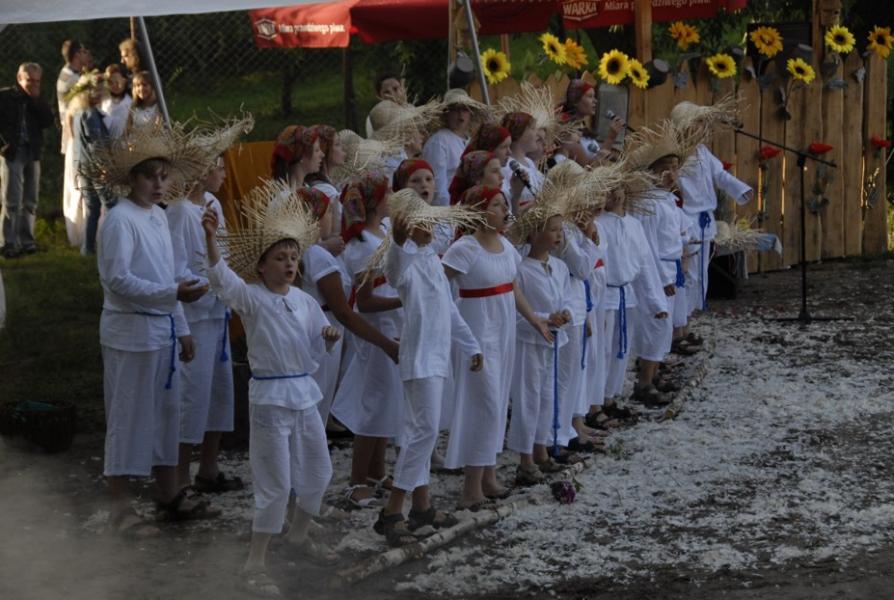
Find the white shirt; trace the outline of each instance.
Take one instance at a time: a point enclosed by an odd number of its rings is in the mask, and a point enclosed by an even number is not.
[[[468,143],[468,139],[460,136],[449,129],[443,128],[433,134],[426,142],[422,151],[422,158],[429,163],[432,168],[436,187],[436,193],[432,205],[450,205],[449,185],[460,163],[463,151]]]
[[[667,311],[667,301],[660,280],[655,262],[641,225],[638,220],[629,215],[622,216],[609,212],[603,212],[596,219],[601,239],[606,239],[605,273],[606,277],[606,289],[604,293],[604,308],[610,310],[619,308],[621,285],[625,290],[625,306],[629,308],[643,302],[647,310],[653,314]]]
[[[526,256],[519,265],[516,281],[536,316],[546,321],[552,313],[571,309],[569,301],[573,292],[571,287],[569,270],[563,261],[550,255],[546,264],[536,259]],[[518,341],[531,344],[551,346],[529,322],[519,314],[516,321]],[[568,336],[564,329],[559,329],[555,335],[559,348],[568,342]]]
[[[513,211],[517,207],[521,207],[535,200],[535,194],[539,193],[542,187],[545,177],[537,168],[535,163],[529,157],[524,157],[523,161],[516,161],[512,157],[501,170],[503,177],[502,192],[507,200],[513,207]],[[524,186],[520,195],[517,200],[513,201],[511,194],[511,180],[513,176],[513,172],[509,165],[514,161],[525,172],[533,192]]]
[[[105,114],[104,121],[112,139],[120,138],[124,134],[132,102],[132,98],[129,94],[125,94],[122,98],[107,97],[102,101],[101,110]]]
[[[311,189],[315,189],[320,191],[326,195],[329,201],[328,211],[332,211],[333,221],[340,229],[342,218],[342,206],[340,200],[340,191],[332,184],[323,180],[314,182],[311,186]]]
[[[706,146],[699,145],[695,153],[687,158],[679,173],[678,182],[684,199],[683,211],[691,217],[698,228],[700,212],[710,212],[710,222],[705,229],[705,240],[713,239],[716,235],[716,225],[712,214],[717,207],[717,196],[716,189],[719,189],[735,200],[738,205],[745,205],[750,199],[749,192],[753,192],[752,188],[723,169],[721,161],[714,156]]]
[[[68,122],[67,115],[69,101],[65,99],[65,96],[78,81],[81,76],[67,65],[61,69],[57,80],[56,87],[59,116],[62,128],[61,145],[61,151],[64,155],[66,151],[68,141],[71,135]]]
[[[223,259],[208,269],[210,285],[224,302],[239,314],[245,327],[249,361],[253,377],[249,385],[249,400],[251,404],[280,406],[292,410],[302,410],[316,405],[323,397],[311,374],[315,372],[319,365],[317,358],[326,350],[321,331],[330,325],[316,301],[310,295],[291,285],[286,295],[274,293],[261,284],[247,284],[227,266]],[[274,377],[303,375],[305,376],[274,379],[259,379],[255,377]]]
[[[326,303],[317,286],[319,280],[333,273],[338,273],[345,299],[349,298],[353,280],[347,271],[344,262],[334,257],[331,253],[321,246],[314,244],[307,249],[302,257],[302,276],[300,284],[302,289],[316,300],[320,306],[324,306]]]
[[[599,257],[598,248],[594,242],[585,236],[578,227],[565,223],[563,227],[565,243],[562,249],[557,254],[565,264],[572,278],[570,283],[568,305],[572,315],[572,325],[582,325],[586,318],[587,311],[586,290],[584,280],[589,278]]]
[[[636,214],[635,218],[641,223],[660,277],[663,286],[674,284],[676,280],[676,260],[682,257],[683,247],[682,236],[684,231],[689,224],[689,220],[676,205],[676,196],[671,192],[657,188],[648,191],[644,196],[648,204],[648,208],[651,214]]]
[[[160,118],[160,113],[158,104],[145,108],[130,106],[130,113],[132,120],[132,127],[137,128],[155,125]]]
[[[201,222],[204,206],[196,204],[185,198],[169,204],[166,213],[172,241],[175,271],[178,275],[178,281],[198,280],[207,285],[207,251],[204,232]],[[210,319],[225,319],[226,307],[212,291],[196,301],[182,305],[186,319],[189,323]],[[220,226],[218,230],[219,235],[226,235],[222,209],[218,200],[211,194],[206,192],[204,196],[204,205],[211,201],[211,206],[217,214]]]
[[[104,292],[103,309],[100,322],[100,341],[102,345],[125,351],[152,351],[171,345],[171,323],[169,315],[173,315],[176,337],[188,335],[189,331],[181,305],[177,300],[177,278],[175,274],[173,252],[166,214],[160,207],[142,208],[126,198],[119,198],[118,203],[108,214],[99,229],[97,250],[100,281]]]
[[[389,284],[397,290],[403,306],[405,318],[400,336],[399,365],[401,379],[405,381],[430,377],[448,377],[450,373],[451,338],[455,341],[460,351],[470,357],[482,352],[468,325],[462,317],[453,301],[450,284],[439,259],[430,245],[420,247],[408,239],[402,247],[392,242],[386,253],[383,271]]]

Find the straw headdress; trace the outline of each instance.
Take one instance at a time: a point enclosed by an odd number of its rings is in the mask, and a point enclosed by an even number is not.
[[[670,120],[680,129],[684,131],[691,130],[690,134],[705,143],[709,140],[715,128],[722,126],[730,127],[735,125],[736,121],[737,98],[734,94],[730,94],[709,106],[702,106],[685,100],[675,105],[670,114]]]
[[[382,100],[370,112],[369,117],[374,130],[371,139],[390,141],[399,141],[403,145],[413,141],[416,136],[426,134],[433,128],[433,124],[438,123],[444,107],[440,102],[433,100],[420,106],[401,104],[388,100]]]
[[[257,265],[264,253],[275,243],[287,239],[296,241],[299,248],[299,256],[319,239],[320,232],[318,223],[307,203],[299,197],[300,191],[291,190],[287,183],[277,180],[267,180],[263,184],[252,189],[239,205],[244,226],[237,231],[232,231],[220,238],[229,266],[246,281],[258,281]]]
[[[567,207],[561,196],[551,194],[547,197],[541,193],[537,200],[529,205],[512,223],[504,235],[514,244],[520,246],[526,243],[530,235],[542,229],[549,219],[555,216],[560,216],[564,218],[567,211]]]
[[[329,175],[331,182],[337,187],[369,171],[384,170],[386,159],[399,153],[403,148],[403,141],[399,139],[367,139],[350,130],[346,129],[338,132],[337,136],[340,141],[345,152],[345,159],[344,164],[335,168]]]
[[[665,157],[672,156],[678,157],[681,163],[693,152],[702,138],[698,137],[695,130],[679,128],[673,120],[665,119],[650,127],[641,127],[627,138],[621,160],[629,171],[648,170],[652,164]]]
[[[196,144],[196,132],[188,132],[183,124],[173,123],[170,128],[159,126],[136,127],[121,138],[104,143],[99,143],[88,149],[87,158],[79,163],[80,173],[100,189],[110,194],[127,195],[130,190],[129,178],[132,169],[139,164],[150,159],[161,159],[168,163],[167,174],[171,183],[169,197],[203,176],[217,155],[209,155],[209,146],[202,144]]]
[[[387,200],[390,219],[394,223],[405,223],[409,232],[416,228],[423,228],[431,230],[437,226],[442,225],[460,228],[474,229],[486,223],[486,217],[479,211],[463,205],[432,206],[427,203],[413,190],[408,187],[392,194]],[[370,258],[367,266],[365,280],[371,272],[381,269],[382,259],[393,241],[389,235],[382,242],[376,251]]]
[[[473,120],[484,121],[490,121],[493,117],[493,111],[492,107],[471,98],[465,90],[461,88],[451,88],[445,93],[441,102],[442,110],[442,116],[454,106],[459,105],[469,109],[472,113]]]
[[[715,239],[715,244],[720,248],[733,252],[744,250],[754,250],[760,248],[764,240],[764,231],[760,229],[751,229],[750,222],[746,219],[742,219],[731,224],[721,220],[716,221],[717,231]]]
[[[654,187],[657,180],[656,176],[647,171],[630,169],[629,165],[623,162],[615,162],[595,167],[587,171],[584,181],[581,185],[586,189],[586,193],[593,198],[594,208],[600,208],[604,205],[609,194],[617,193],[622,196],[626,213],[650,214],[649,203],[642,195]]]
[[[219,119],[208,123],[199,123],[191,135],[191,143],[203,149],[206,154],[213,159],[219,156],[236,143],[240,137],[249,133],[253,129],[255,122],[253,116],[249,113],[244,113],[240,116]]]
[[[499,120],[508,114],[516,112],[529,114],[533,117],[535,129],[546,129],[549,140],[560,144],[571,139],[571,135],[578,130],[578,124],[572,121],[560,119],[560,103],[553,97],[551,88],[545,85],[538,87],[528,82],[522,82],[520,89],[517,93],[501,98],[495,108],[495,117]]]

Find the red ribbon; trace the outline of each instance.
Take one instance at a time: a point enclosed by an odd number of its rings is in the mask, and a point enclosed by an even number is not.
[[[480,298],[504,294],[513,291],[514,287],[514,283],[510,282],[489,288],[467,289],[459,289],[459,296],[462,298]]]

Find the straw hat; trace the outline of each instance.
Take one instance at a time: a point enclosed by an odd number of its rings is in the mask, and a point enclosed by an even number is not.
[[[678,158],[682,162],[695,151],[696,146],[704,140],[703,134],[704,130],[700,128],[682,129],[673,120],[666,119],[650,127],[641,127],[627,138],[621,160],[626,167],[628,171],[647,170],[656,162],[664,157],[673,156]]]
[[[201,178],[219,154],[210,155],[210,145],[197,142],[197,133],[187,131],[182,123],[174,123],[170,128],[151,126],[132,129],[121,138],[94,145],[89,149],[85,160],[79,162],[80,173],[105,192],[124,196],[130,192],[129,178],[132,168],[149,159],[161,159],[168,163],[167,174],[171,183],[169,197],[181,191],[187,185]]]
[[[299,192],[293,190],[284,182],[277,180],[268,180],[253,189],[240,203],[240,211],[244,225],[237,231],[232,231],[220,238],[229,266],[246,281],[258,281],[257,267],[259,260],[272,245],[285,239],[297,241],[299,249],[299,256],[319,239],[320,229],[309,205],[299,197]]]
[[[374,130],[371,138],[384,141],[395,140],[399,141],[404,145],[420,134],[424,134],[435,125],[439,123],[440,117],[444,110],[443,104],[434,100],[420,106],[415,106],[407,104],[402,105],[390,100],[382,100],[369,112],[369,117]]]
[[[557,193],[548,193],[544,195],[543,190],[537,200],[529,205],[512,223],[505,233],[506,237],[515,245],[520,246],[526,243],[530,235],[542,229],[550,218],[557,216],[565,217],[568,208],[563,200],[563,196]]]
[[[337,136],[340,141],[345,152],[345,159],[344,164],[336,168],[329,174],[331,182],[337,187],[369,171],[383,170],[388,157],[398,154],[403,148],[403,141],[397,138],[383,139],[367,139],[350,130],[346,129],[338,132]]]
[[[500,99],[495,108],[495,116],[499,121],[506,115],[512,113],[525,113],[531,115],[534,120],[534,127],[538,129],[545,129],[551,141],[561,143],[569,139],[571,133],[577,130],[577,123],[570,121],[562,122],[559,116],[560,105],[553,96],[551,88],[545,85],[538,87],[528,82],[522,82],[520,89],[517,93]]]
[[[194,131],[191,137],[191,142],[202,149],[209,156],[215,158],[219,156],[232,146],[244,135],[250,133],[255,124],[253,116],[249,113],[244,113],[240,116],[221,119],[215,122],[199,125]]]
[[[710,137],[716,127],[721,126],[731,127],[736,124],[737,99],[735,95],[729,94],[722,99],[709,106],[702,106],[685,100],[675,105],[670,114],[670,119],[680,130],[697,130],[693,133],[705,143]]]
[[[67,102],[71,102],[75,97],[84,92],[91,92],[104,83],[105,79],[104,74],[95,69],[91,71],[82,73],[77,81],[66,93],[63,98]]]
[[[490,120],[492,109],[487,105],[472,99],[464,89],[460,88],[450,88],[444,95],[442,102],[443,111],[445,112],[456,106],[460,106],[466,108],[472,112],[473,117],[484,120]]]

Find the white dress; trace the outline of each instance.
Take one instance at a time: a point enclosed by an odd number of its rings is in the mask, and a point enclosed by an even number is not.
[[[605,315],[605,303],[604,299],[606,286],[605,260],[607,240],[600,234],[594,267],[589,277],[591,293],[592,309],[590,321],[591,327],[591,335],[588,339],[586,354],[586,388],[589,392],[581,397],[582,404],[578,408],[578,414],[586,414],[591,406],[600,406],[604,404],[606,376],[606,363],[605,359],[607,342],[603,326]]]
[[[329,200],[329,206],[328,210],[332,211],[333,221],[340,230],[341,225],[342,213],[342,206],[340,200],[340,191],[331,183],[324,181],[316,181],[311,185],[311,189],[317,189],[326,195]]]
[[[512,287],[522,258],[509,241],[501,237],[503,248],[498,254],[484,249],[472,235],[465,235],[452,245],[442,259],[443,264],[459,272],[454,279],[458,285],[460,297],[457,302],[460,313],[471,329],[483,353],[484,365],[480,372],[471,372],[461,358],[454,356],[455,405],[445,464],[449,468],[468,466],[491,466],[496,464],[497,456],[503,447],[516,342],[516,307]],[[495,288],[508,291],[493,294]]]
[[[118,99],[108,97],[102,101],[101,110],[105,115],[104,120],[111,139],[116,139],[121,137],[124,133],[132,102],[132,98],[129,94],[125,94],[122,98]]]
[[[352,336],[353,352],[333,402],[332,414],[356,435],[389,438],[397,438],[400,434],[403,417],[403,404],[402,387],[399,369],[382,349],[356,336]],[[365,231],[361,236],[353,239],[348,243],[343,254],[347,268],[354,278],[368,270],[368,260],[383,240]],[[393,310],[362,314],[363,318],[388,338],[399,340],[403,323],[403,308]],[[374,281],[374,295],[392,298],[398,297],[398,292],[378,275]]]
[[[81,247],[84,241],[86,222],[86,204],[78,187],[78,163],[81,158],[82,151],[81,144],[81,111],[75,111],[71,116],[70,134],[67,138],[64,152],[63,213],[65,219],[66,231],[70,245],[74,247]]]
[[[318,288],[318,282],[323,278],[333,273],[338,273],[345,298],[349,298],[351,287],[351,278],[344,267],[344,263],[333,256],[321,246],[314,244],[304,253],[302,260],[303,266],[300,287],[317,301],[332,326],[343,332],[343,328],[329,310]],[[328,417],[337,388],[342,352],[343,342],[341,338],[333,346],[330,352],[320,358],[318,367],[311,375],[322,393],[322,401],[317,405],[324,423]]]
[[[460,163],[464,149],[468,142],[468,138],[463,138],[449,129],[443,128],[433,134],[426,142],[422,151],[422,158],[429,163],[432,168],[435,181],[436,193],[432,205],[448,205],[450,201],[449,186]]]

